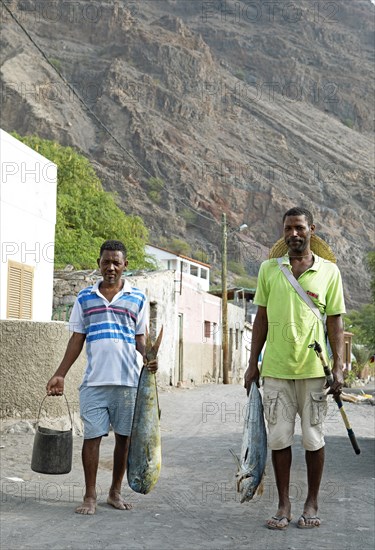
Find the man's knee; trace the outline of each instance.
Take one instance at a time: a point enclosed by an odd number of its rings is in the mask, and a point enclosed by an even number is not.
[[[281,451],[292,446],[293,442],[293,436],[287,437],[286,437],[282,434],[278,437],[276,433],[272,438],[268,441],[270,449],[273,451]]]
[[[316,440],[303,439],[302,442],[303,448],[308,452],[316,452],[321,450],[324,449],[325,445],[324,439],[318,443],[317,444]]]
[[[117,444],[124,446],[128,445],[130,441],[130,436],[126,435],[119,434],[115,432],[115,439]]]
[[[302,442],[303,448],[307,451],[316,451],[320,449],[325,445],[323,425],[314,425],[314,426],[302,424]]]
[[[98,437],[92,438],[88,438],[84,439],[83,446],[85,448],[90,449],[94,449],[99,448],[102,439],[102,435]]]

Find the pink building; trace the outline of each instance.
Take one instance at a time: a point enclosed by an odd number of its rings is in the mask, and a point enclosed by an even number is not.
[[[176,316],[174,321],[175,325],[176,358],[173,373],[173,384],[187,384],[214,381],[221,381],[222,373],[221,340],[221,297],[209,293],[209,282],[210,266],[188,257],[157,247],[148,245],[146,249],[147,254],[155,258],[160,269],[173,270],[175,274]],[[236,305],[228,303],[228,312],[229,346],[230,364],[230,375],[233,380],[240,382],[248,359],[249,339],[245,325],[245,309],[242,303]]]

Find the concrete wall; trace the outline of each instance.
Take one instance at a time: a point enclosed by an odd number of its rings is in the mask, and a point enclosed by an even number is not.
[[[209,338],[202,337],[203,329],[203,322],[200,326],[196,325],[196,338],[185,337],[183,344],[183,371],[184,381],[199,383],[211,381],[216,382],[222,382],[222,347],[216,342],[221,341],[221,325],[217,324],[217,336],[214,331]],[[249,346],[246,342],[246,333],[244,330],[244,310],[231,304],[228,304],[229,355],[230,357],[230,365],[229,376],[230,380],[237,383],[241,383],[248,362],[249,356],[245,346]]]
[[[183,361],[182,366],[176,374],[177,380],[186,383],[201,383],[212,379],[215,380],[219,375],[221,356],[220,352],[215,354],[214,344],[220,344],[220,332],[219,328],[221,300],[217,297],[197,289],[196,285],[192,284],[191,277],[187,275],[183,275],[181,294],[178,294],[178,311],[182,318],[182,351]],[[205,322],[210,323],[210,336],[205,336]]]
[[[48,380],[56,370],[64,354],[70,335],[67,324],[54,321],[48,323],[16,320],[0,320],[0,414],[15,417],[36,418],[40,402],[45,395],[45,387]],[[175,362],[175,314],[176,304],[174,286],[174,273],[168,271],[161,275],[153,274],[130,278],[131,284],[140,288],[146,293],[152,306],[156,305],[157,317],[155,329],[157,334],[163,324],[164,335],[159,352],[159,362],[158,383],[165,385],[172,381]],[[81,355],[69,372],[65,380],[66,396],[74,411],[79,411],[78,402],[78,388],[81,383],[86,364],[86,354],[83,348]],[[59,398],[47,398],[44,408],[52,415],[61,416],[67,413],[64,400]],[[82,281],[84,287],[89,285],[88,281]]]
[[[144,291],[148,299],[151,319],[155,316],[150,325],[154,332],[153,338],[157,335],[163,325],[163,338],[159,349],[158,358],[159,367],[158,374],[158,382],[161,384],[175,384],[176,334],[176,327],[177,309],[176,294],[175,273],[170,271],[164,271],[162,272],[153,272],[142,275],[129,277],[128,280],[132,285],[137,287]]]
[[[34,267],[32,320],[50,321],[52,312],[53,284],[54,241],[56,214],[57,166],[2,130],[0,130],[1,160],[2,170],[0,201],[0,230],[1,250],[0,273],[0,319],[6,319],[8,276],[8,259]]]
[[[62,322],[39,322],[16,320],[0,320],[0,414],[4,415],[29,418],[37,416],[39,404],[45,395],[45,387],[48,380],[54,373],[64,354],[70,334],[66,324]],[[186,330],[183,340],[183,382],[199,384],[206,381],[221,381],[221,339],[220,314],[221,300],[206,293],[191,292],[186,288],[185,298],[190,301],[190,306],[185,309]],[[175,273],[170,271],[147,274],[129,278],[132,285],[141,288],[148,296],[152,321],[151,326],[156,335],[163,325],[164,334],[159,353],[159,364],[158,381],[160,385],[171,384],[176,385],[179,380],[178,347],[179,336],[178,309],[179,284],[175,284]],[[231,378],[235,381],[240,381],[248,358],[244,354],[245,339],[240,337],[244,324],[244,309],[228,303],[228,325],[232,332]],[[66,378],[65,392],[73,411],[78,411],[78,388],[82,380],[86,362],[86,354],[84,349],[80,357],[72,367]],[[51,415],[61,416],[66,414],[65,402],[59,398],[47,398],[44,408]],[[204,335],[204,320],[215,322],[216,328],[207,339]],[[87,280],[79,279],[83,287],[90,284]],[[235,329],[239,331],[236,346]]]
[[[0,412],[2,416],[10,416],[18,418],[36,418],[40,402],[46,394],[45,388],[48,380],[53,375],[63,356],[70,336],[68,329],[63,322],[39,322],[16,320],[1,320],[0,325]],[[65,380],[65,390],[66,396],[73,410],[78,410],[78,388],[82,380],[86,362],[85,357],[85,349],[72,367]],[[60,416],[68,414],[63,398],[46,398],[44,409],[52,415]]]
[[[247,367],[248,357],[247,357],[245,348],[247,335],[247,331],[245,331],[245,310],[241,307],[228,303],[228,319],[229,341],[230,367],[229,375],[231,380],[238,383],[242,382],[244,372]]]

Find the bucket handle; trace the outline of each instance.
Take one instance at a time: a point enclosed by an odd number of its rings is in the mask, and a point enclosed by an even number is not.
[[[37,421],[37,425],[39,425],[40,416],[41,412],[42,406],[46,398],[49,397],[48,394],[44,396],[40,405],[38,415]],[[63,395],[65,399],[68,410],[71,425],[71,429],[73,429],[73,423],[71,414],[70,409],[67,398],[66,397],[64,393]]]

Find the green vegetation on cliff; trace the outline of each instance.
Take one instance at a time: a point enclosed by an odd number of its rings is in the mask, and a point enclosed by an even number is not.
[[[375,350],[375,252],[373,251],[367,254],[366,259],[366,264],[371,274],[371,293],[372,299],[371,303],[365,305],[359,310],[351,310],[345,317],[345,328],[354,334],[355,343],[362,347],[362,353],[367,353],[367,357],[374,354]]]
[[[57,196],[57,214],[55,240],[55,269],[63,268],[69,263],[77,269],[88,269],[97,267],[96,261],[100,247],[103,241],[109,239],[115,239],[122,240],[128,249],[129,269],[152,267],[145,254],[144,248],[147,241],[148,232],[141,218],[137,216],[128,216],[118,207],[112,194],[105,192],[100,181],[88,159],[83,156],[70,147],[64,147],[53,141],[42,139],[36,136],[20,136],[14,132],[13,136],[57,165],[58,169]]]

